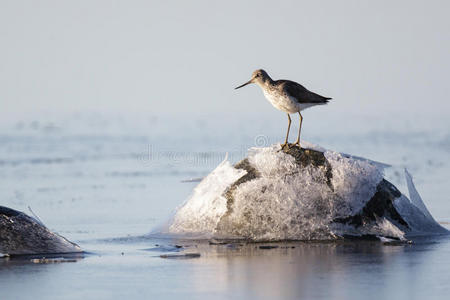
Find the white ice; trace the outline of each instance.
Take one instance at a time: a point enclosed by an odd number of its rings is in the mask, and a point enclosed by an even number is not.
[[[333,239],[346,234],[355,235],[369,234],[403,239],[406,233],[397,225],[385,218],[378,218],[375,223],[358,228],[348,225],[336,224],[332,220],[357,214],[372,197],[375,193],[377,186],[383,178],[383,169],[386,165],[368,160],[339,153],[308,144],[311,148],[323,151],[332,168],[331,187],[327,184],[323,169],[311,166],[301,168],[292,156],[280,151],[279,145],[263,148],[250,148],[248,158],[250,164],[261,176],[241,184],[232,192],[233,200],[229,210],[223,193],[236,181],[247,173],[245,170],[236,169],[227,161],[222,162],[217,168],[201,181],[185,204],[178,209],[168,230],[172,234],[200,237],[233,238],[243,238],[257,241],[268,240],[318,240]],[[413,202],[403,195],[395,201],[395,206],[405,219],[413,224],[417,232],[423,224],[432,224],[432,218],[414,187],[410,192]],[[412,185],[412,179],[407,175]]]
[[[187,202],[179,208],[170,227],[170,231],[174,233],[187,233],[204,236],[209,236],[213,234],[218,222],[227,209],[226,204],[227,200],[222,195],[227,188],[246,173],[245,171],[236,169],[225,159],[221,164],[199,183],[199,184],[194,190],[192,195]]]
[[[409,233],[410,236],[437,234],[446,234],[449,232],[435,221],[433,217],[426,207],[413,182],[412,177],[405,168],[405,177],[410,198],[409,199],[404,195],[395,200],[394,205],[397,210],[407,222],[410,226],[412,230]]]

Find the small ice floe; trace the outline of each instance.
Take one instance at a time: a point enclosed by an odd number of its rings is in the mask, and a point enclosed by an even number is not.
[[[203,179],[203,177],[199,177],[197,178],[192,178],[181,180],[182,183],[188,183],[197,182],[201,182]]]
[[[400,240],[395,238],[383,237],[378,237],[381,242],[385,245],[392,246],[401,246],[407,244],[411,244],[412,242],[408,240]]]
[[[33,263],[38,264],[51,264],[62,263],[73,262],[77,262],[77,259],[69,259],[61,257],[62,258],[36,258],[29,260]]]
[[[159,244],[154,247],[149,248],[141,249],[142,251],[157,252],[176,252],[180,251],[181,247],[178,247],[170,245],[159,245]]]
[[[391,183],[384,178],[383,170],[387,165],[362,158],[323,149],[314,145],[309,149],[294,147],[282,150],[279,144],[263,148],[250,148],[248,157],[233,165],[225,159],[222,163],[199,183],[188,200],[177,210],[166,231],[172,235],[210,239],[243,239],[251,241],[312,240],[333,240],[354,237],[392,238],[403,241],[412,235],[448,233],[445,229],[435,222],[423,203],[412,182],[411,176],[406,172],[409,190],[410,200]]]
[[[280,247],[277,245],[262,245],[258,247],[260,248],[258,249],[266,250],[275,249]]]
[[[0,252],[8,254],[9,256],[16,255],[48,254],[65,253],[81,253],[82,251],[78,245],[51,231],[39,220],[31,217],[22,212],[17,211],[6,207],[0,206]]]
[[[198,258],[202,255],[199,253],[182,253],[180,254],[166,254],[160,255],[161,258],[174,259],[187,259]]]

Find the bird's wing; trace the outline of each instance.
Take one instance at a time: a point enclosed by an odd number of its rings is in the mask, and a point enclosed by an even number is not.
[[[301,103],[326,103],[332,98],[325,97],[317,94],[306,89],[306,88],[299,84],[295,82],[287,80],[283,80],[279,82],[283,86],[283,90],[290,95],[296,98]]]

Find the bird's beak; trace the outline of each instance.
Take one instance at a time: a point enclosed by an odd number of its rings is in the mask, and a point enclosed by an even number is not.
[[[236,89],[242,88],[243,87],[247,85],[252,83],[252,80],[249,81],[235,88]]]

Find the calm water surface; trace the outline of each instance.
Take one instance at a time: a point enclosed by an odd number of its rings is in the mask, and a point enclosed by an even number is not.
[[[389,246],[369,242],[349,243],[298,243],[278,244],[272,249],[260,249],[258,244],[211,245],[206,242],[179,241],[144,235],[165,222],[171,214],[189,195],[196,183],[181,183],[186,179],[202,177],[214,168],[228,152],[232,162],[243,158],[249,146],[264,146],[278,141],[283,134],[285,124],[272,119],[247,120],[243,118],[229,126],[223,126],[224,118],[220,120],[203,117],[168,127],[169,121],[153,118],[125,120],[95,115],[84,115],[51,122],[44,118],[3,125],[0,132],[0,204],[27,212],[29,205],[49,228],[76,242],[88,252],[83,258],[71,259],[67,262],[47,264],[33,263],[28,259],[0,261],[0,277],[1,299],[145,299],[151,296],[162,298],[214,298],[357,299],[381,299],[385,298],[408,299],[442,299],[450,294],[450,237],[419,238],[412,245]],[[436,125],[432,119],[423,121],[429,126],[411,126],[400,119],[385,126],[362,122],[363,126],[347,126],[345,131],[324,130],[317,124],[310,124],[305,139],[339,151],[362,156],[395,165],[385,174],[404,192],[402,168],[407,167],[414,177],[418,189],[433,215],[443,224],[450,221],[449,187],[448,182],[450,144],[449,123],[445,120]],[[165,254],[186,253],[199,253],[200,257],[186,259],[160,258]]]

